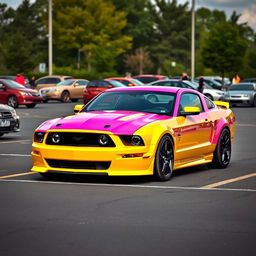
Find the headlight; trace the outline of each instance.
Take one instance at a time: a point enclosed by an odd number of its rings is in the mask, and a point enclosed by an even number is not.
[[[15,110],[12,110],[10,111],[13,117],[18,118],[19,118],[19,117],[16,112]],[[1,116],[1,115],[0,114],[0,116]]]
[[[58,92],[59,90],[59,88],[55,88],[54,91],[54,92]]]
[[[250,97],[248,96],[250,95],[247,94],[243,95],[243,97]]]
[[[32,94],[25,92],[19,92],[24,96],[32,96]]]
[[[45,133],[43,132],[35,132],[34,135],[34,141],[37,142],[42,143],[44,139]]]
[[[122,141],[125,145],[129,146],[133,145],[134,146],[143,146],[145,145],[143,140],[140,136],[136,135],[121,135],[120,137]]]

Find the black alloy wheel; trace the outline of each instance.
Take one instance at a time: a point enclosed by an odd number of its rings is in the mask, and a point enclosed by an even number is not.
[[[0,133],[0,137],[4,135],[4,133]]]
[[[251,105],[252,107],[256,107],[256,96],[255,94],[253,101]]]
[[[164,135],[160,141],[157,149],[155,157],[154,170],[154,175],[158,180],[162,181],[166,181],[170,179],[173,173],[174,159],[173,142],[169,135]]]
[[[221,133],[217,144],[214,153],[214,155],[212,163],[213,166],[219,168],[225,168],[229,165],[231,157],[231,142],[230,133],[228,129],[224,128]]]
[[[70,95],[68,91],[64,91],[61,96],[61,102],[66,103],[70,100]]]
[[[35,104],[26,104],[26,107],[29,108],[33,108],[37,105]]]
[[[19,106],[18,101],[18,100],[16,96],[9,96],[7,100],[7,105],[14,108],[18,108],[18,104]]]

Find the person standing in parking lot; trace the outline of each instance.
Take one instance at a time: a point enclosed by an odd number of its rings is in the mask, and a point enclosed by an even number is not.
[[[35,89],[35,79],[36,81],[35,76],[32,76],[30,80],[29,81],[30,87],[34,89]]]
[[[232,84],[235,84],[240,83],[241,80],[238,74],[236,73],[233,78],[232,80]]]
[[[25,86],[26,83],[24,78],[21,73],[17,73],[17,75],[14,81],[15,81],[20,84],[24,86]]]
[[[200,75],[199,78],[199,84],[198,91],[201,93],[203,93],[204,87],[204,79],[202,75]]]

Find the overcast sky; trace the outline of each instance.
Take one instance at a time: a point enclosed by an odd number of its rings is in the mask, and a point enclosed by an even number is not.
[[[242,22],[248,22],[248,23],[256,32],[256,1],[254,0],[195,0],[196,6],[196,8],[203,7],[209,8],[210,9],[214,9],[223,10],[227,13],[228,18],[232,12],[235,11],[242,14],[242,15],[239,21]],[[0,3],[6,3],[11,6],[15,8],[23,1],[21,0],[0,0]],[[191,0],[178,0],[178,2],[182,3],[187,2],[191,2]],[[29,1],[34,2],[34,0]]]

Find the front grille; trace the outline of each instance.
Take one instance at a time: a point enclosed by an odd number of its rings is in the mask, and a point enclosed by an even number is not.
[[[6,119],[12,118],[12,116],[11,112],[1,112],[0,115],[1,118]]]
[[[57,168],[79,169],[100,170],[105,170],[109,168],[111,163],[110,161],[74,161],[66,160],[50,159],[46,159],[47,162],[50,167]]]
[[[241,96],[237,96],[233,95],[235,96],[231,96],[231,98],[241,98]]]
[[[32,96],[39,97],[41,95],[38,93],[32,93]]]
[[[93,147],[115,147],[115,145],[113,141],[110,136],[105,134],[89,133],[81,133],[61,132],[50,132],[47,137],[46,142],[46,144],[50,145],[69,146]],[[108,139],[108,143],[105,145],[101,145],[99,142],[99,138],[101,135],[105,135]],[[53,135],[54,137],[57,133],[59,136],[59,142],[57,143],[53,141]]]

